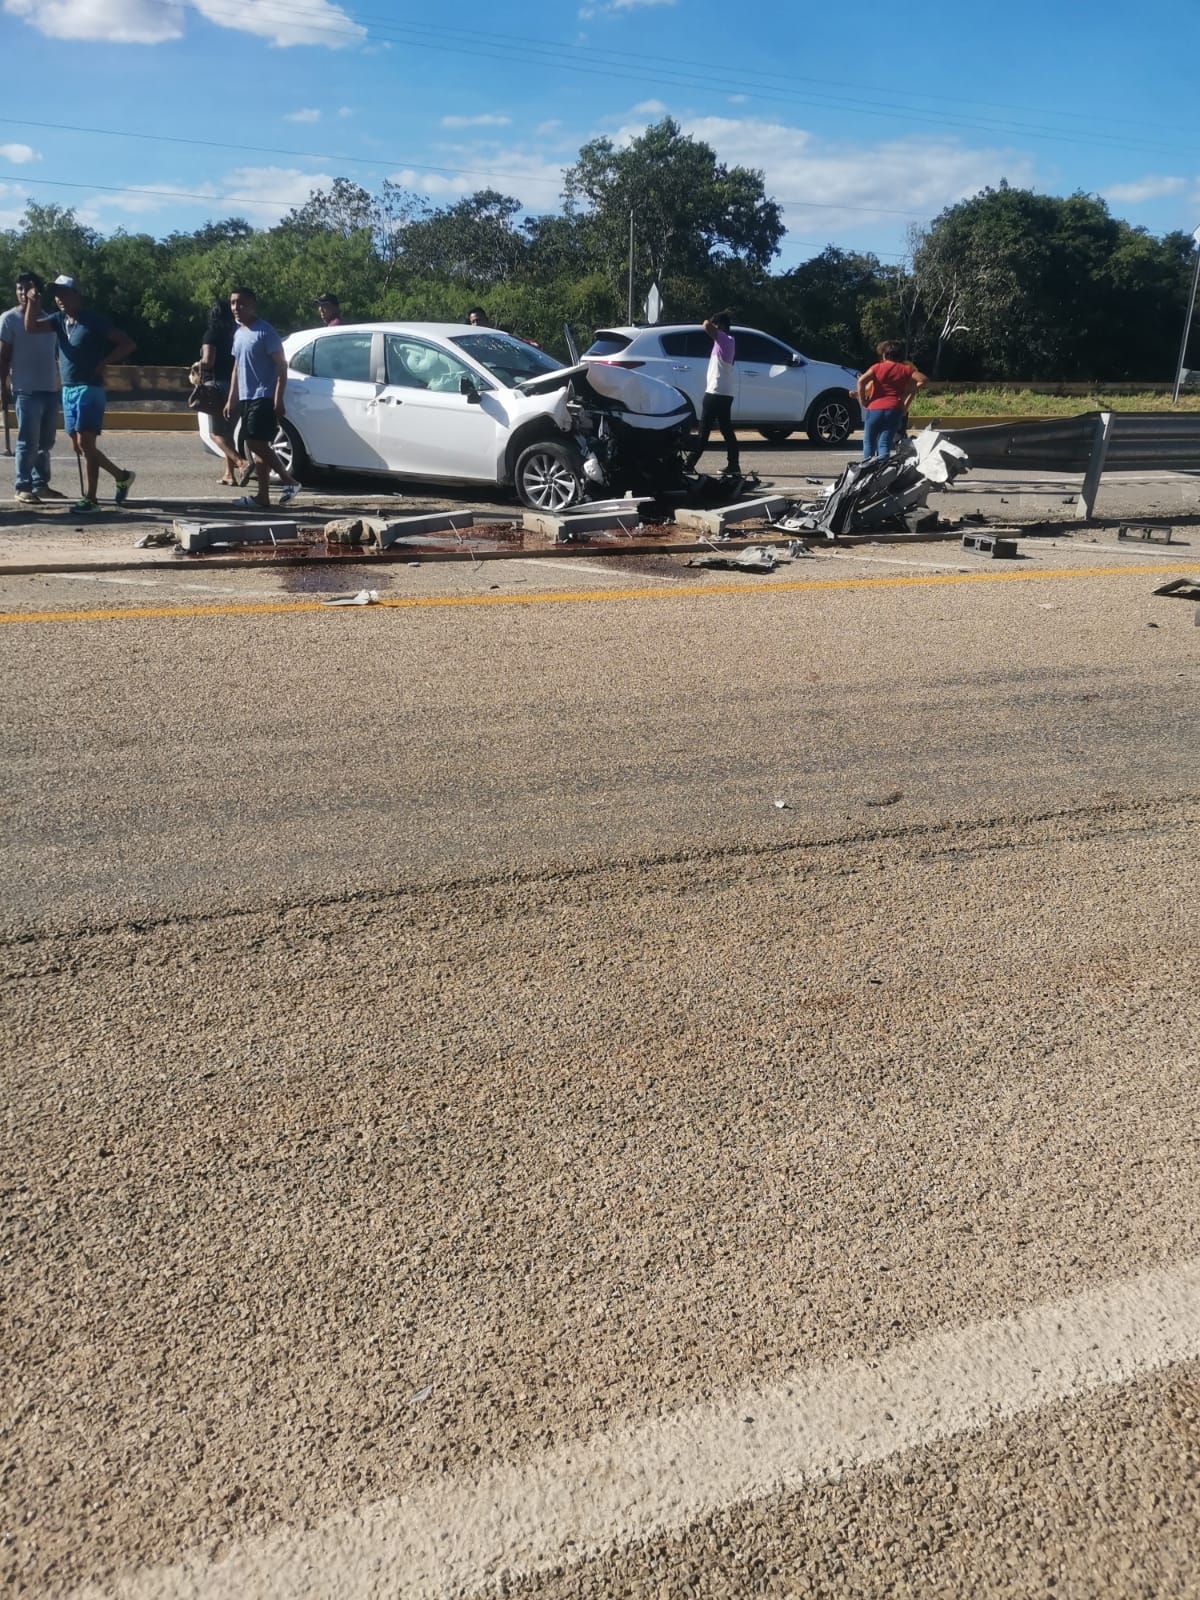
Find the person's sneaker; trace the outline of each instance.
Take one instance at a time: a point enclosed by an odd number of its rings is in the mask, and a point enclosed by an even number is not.
[[[72,503],[69,509],[72,515],[79,515],[99,512],[102,508],[98,500],[92,499],[84,496]]]
[[[284,485],[280,492],[279,501],[280,505],[285,505],[295,498],[300,491],[301,485],[297,483],[290,483]]]
[[[136,477],[136,472],[130,470],[116,480],[114,496],[114,502],[119,505],[124,504],[133,485]]]
[[[67,498],[63,493],[47,485],[41,487],[36,491],[40,500],[44,501],[55,500],[63,500]]]
[[[23,505],[36,505],[42,503],[41,498],[37,492],[30,490],[17,491],[16,498],[17,503]]]

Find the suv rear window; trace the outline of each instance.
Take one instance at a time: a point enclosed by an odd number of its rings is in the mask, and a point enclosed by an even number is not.
[[[661,344],[664,354],[671,357],[708,359],[712,353],[713,341],[702,329],[691,329],[662,335]]]
[[[606,357],[618,354],[629,346],[631,342],[629,337],[613,331],[598,330],[596,334],[593,343],[584,354],[588,356]]]

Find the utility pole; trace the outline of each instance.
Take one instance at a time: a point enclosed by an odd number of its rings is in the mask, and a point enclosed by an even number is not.
[[[1173,405],[1178,403],[1187,352],[1187,348],[1197,294],[1197,287],[1200,282],[1200,226],[1193,231],[1193,238],[1197,247],[1196,263],[1193,275],[1189,300],[1177,365],[1177,369],[1172,400]]]
[[[631,208],[630,217],[629,248],[628,279],[628,310],[627,325],[633,326],[634,320],[634,212]]]

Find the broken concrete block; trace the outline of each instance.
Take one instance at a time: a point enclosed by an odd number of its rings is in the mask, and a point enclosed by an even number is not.
[[[359,517],[334,519],[324,525],[324,535],[328,544],[354,548],[375,545],[385,525],[380,519]]]
[[[557,542],[569,542],[575,538],[606,531],[634,532],[640,525],[641,521],[636,504],[630,501],[626,511],[615,511],[606,509],[590,513],[552,514],[526,510],[522,518],[525,531],[540,534]]]
[[[991,555],[993,559],[1015,559],[1018,554],[1018,540],[1003,538],[990,534],[963,534],[960,546],[965,550],[973,550]]]
[[[769,521],[783,514],[791,503],[786,496],[767,496],[717,509],[705,510],[690,508],[677,510],[675,520],[677,528],[705,534],[711,537],[725,537],[728,529],[741,523],[758,520]]]
[[[207,523],[197,521],[175,520],[173,530],[181,549],[186,552],[196,552],[216,547],[252,544],[271,544],[298,539],[298,527],[295,521],[265,518]]]
[[[442,532],[456,533],[470,530],[479,523],[497,519],[479,515],[473,511],[422,514],[381,522],[374,522],[380,547],[385,550],[410,540],[418,540],[419,536]]]

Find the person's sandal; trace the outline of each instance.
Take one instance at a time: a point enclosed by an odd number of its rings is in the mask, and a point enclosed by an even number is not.
[[[231,503],[234,509],[258,511],[270,511],[270,504],[264,505],[249,495],[243,495]]]
[[[237,472],[235,481],[238,487],[246,487],[254,477],[256,472],[255,466],[253,462],[248,462]]]

